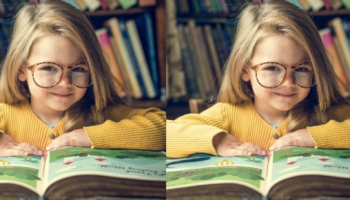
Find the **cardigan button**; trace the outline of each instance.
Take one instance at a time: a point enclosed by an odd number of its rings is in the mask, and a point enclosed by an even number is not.
[[[279,136],[276,132],[274,135],[273,133],[273,138],[276,139],[280,138],[279,137]]]
[[[52,132],[50,135],[51,140],[52,139],[56,138],[55,137],[55,136]]]

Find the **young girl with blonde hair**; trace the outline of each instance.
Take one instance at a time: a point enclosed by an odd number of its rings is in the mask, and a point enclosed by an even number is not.
[[[317,29],[314,23],[306,13],[288,1],[282,0],[271,0],[261,4],[252,3],[245,8],[240,15],[233,48],[225,67],[224,79],[219,92],[217,103],[200,114],[188,114],[173,121],[167,120],[167,157],[183,157],[199,152],[222,156],[235,156],[256,154],[268,156],[270,151],[290,146],[300,146],[320,148],[350,148],[350,107],[339,91],[336,81],[338,79],[328,58]]]
[[[157,108],[141,109],[134,109],[123,105],[121,98],[117,95],[110,69],[105,60],[93,28],[86,16],[71,5],[60,0],[47,0],[40,3],[29,3],[24,5],[15,16],[14,28],[8,53],[2,65],[0,81],[0,156],[29,155],[27,154],[46,155],[45,150],[50,150],[66,146],[76,146],[96,148],[118,148],[156,150],[165,150],[165,113]]]

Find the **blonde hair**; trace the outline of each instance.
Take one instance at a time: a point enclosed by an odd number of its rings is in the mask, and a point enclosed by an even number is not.
[[[335,80],[339,79],[335,74],[334,70],[328,58],[317,28],[307,13],[295,6],[295,5],[284,0],[271,0],[261,4],[248,4],[241,13],[239,17],[234,45],[227,62],[225,66],[225,72],[222,84],[219,92],[217,101],[226,103],[237,104],[250,100],[254,97],[251,87],[250,82],[244,82],[241,77],[242,72],[248,64],[250,59],[253,55],[255,47],[258,41],[272,34],[282,35],[296,42],[299,46],[307,54],[309,61],[312,65],[316,84],[310,91],[307,97],[287,113],[289,121],[288,130],[293,131],[297,129],[304,115],[308,115],[308,120],[307,125],[315,125],[328,122],[327,110],[332,106],[348,102],[342,96]]]
[[[46,0],[38,4],[28,3],[23,6],[16,15],[12,37],[8,52],[2,66],[2,70],[0,80],[0,103],[15,104],[30,98],[30,94],[26,82],[22,82],[17,79],[17,75],[20,69],[26,61],[31,52],[31,48],[35,41],[48,34],[58,35],[71,41],[82,53],[91,73],[91,78],[93,85],[88,88],[83,98],[81,99],[64,112],[65,124],[65,131],[70,131],[82,115],[84,118],[84,125],[90,125],[102,123],[105,120],[104,113],[105,108],[112,104],[123,103],[117,94],[114,85],[115,80],[111,73],[110,69],[105,60],[100,46],[92,25],[84,14],[66,2],[59,0]]]

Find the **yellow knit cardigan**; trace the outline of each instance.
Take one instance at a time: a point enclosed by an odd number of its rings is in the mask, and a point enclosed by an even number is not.
[[[102,124],[91,126],[83,126],[82,118],[74,127],[74,129],[84,128],[92,144],[91,148],[115,148],[132,149],[155,150],[165,150],[165,112],[156,108],[142,109],[136,109],[128,107],[124,105],[115,105],[107,108],[106,117],[107,120]],[[56,138],[64,133],[64,119],[61,119],[54,129],[50,128],[45,124],[34,114],[28,101],[24,101],[16,105],[0,104],[0,131],[9,135],[17,141],[30,143],[44,149],[52,142],[52,138]]]
[[[242,104],[234,105],[227,103],[218,103],[214,105],[200,114],[191,114],[185,115],[173,121],[168,119],[166,123],[167,141],[167,156],[175,158],[180,157],[184,157],[196,153],[205,153],[217,155],[216,151],[212,143],[213,137],[219,133],[224,132],[234,135],[237,139],[243,142],[249,142],[257,144],[264,148],[268,149],[276,140],[287,133],[287,128],[288,122],[286,118],[277,129],[265,122],[256,111],[252,102],[249,101]],[[329,113],[330,120],[325,124],[309,127],[304,123],[299,124],[298,129],[307,128],[316,144],[314,148],[350,148],[350,106],[346,105],[341,105],[332,108]]]

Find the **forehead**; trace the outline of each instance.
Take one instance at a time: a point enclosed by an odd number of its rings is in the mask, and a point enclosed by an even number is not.
[[[273,34],[263,38],[258,41],[254,49],[253,55],[251,61],[253,64],[265,62],[277,62],[288,65],[292,65],[307,61],[308,57],[306,53],[295,41],[290,38],[286,37],[287,36]]]
[[[79,49],[68,39],[64,37],[57,35],[49,34],[51,35],[46,35],[40,38],[33,43],[30,53],[28,57],[27,62],[31,64],[41,62],[53,62],[62,64],[67,65],[83,61],[83,55]]]

